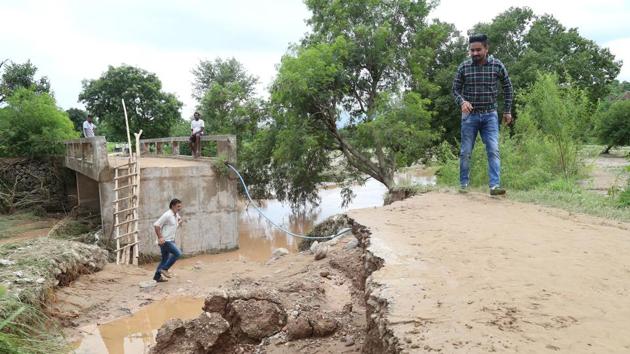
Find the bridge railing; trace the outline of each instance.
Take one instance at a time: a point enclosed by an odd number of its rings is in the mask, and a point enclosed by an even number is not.
[[[189,137],[172,137],[148,139],[140,139],[141,156],[162,157],[192,158],[189,146]],[[236,136],[232,135],[210,135],[201,137],[201,159],[205,158],[214,159],[218,157],[223,157],[232,162],[236,162]]]
[[[70,140],[64,142],[66,150],[65,159],[66,166],[98,181],[101,171],[109,167],[107,156],[107,144],[104,136],[98,136],[97,137],[85,138]]]

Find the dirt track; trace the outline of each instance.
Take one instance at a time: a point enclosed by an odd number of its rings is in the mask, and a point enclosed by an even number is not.
[[[412,352],[439,351],[449,353],[513,352],[630,353],[630,338],[627,325],[630,311],[630,225],[589,217],[572,215],[564,211],[517,203],[480,194],[428,193],[386,207],[351,211],[349,216],[372,231],[370,253],[384,260],[384,266],[369,278],[372,299],[387,301],[387,307],[378,309],[387,329],[393,332],[395,345],[390,348]]]

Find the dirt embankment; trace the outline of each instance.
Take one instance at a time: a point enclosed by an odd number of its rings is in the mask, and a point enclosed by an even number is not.
[[[630,259],[630,224],[569,213],[561,210],[514,202],[475,193],[466,195],[432,192],[381,208],[357,210],[348,213],[356,222],[366,226],[371,234],[366,254],[383,264],[368,277],[366,284],[369,341],[363,350],[368,353],[424,353],[428,352],[473,353],[501,352],[630,353],[630,344],[626,323],[630,315]]]
[[[75,242],[42,238],[5,244],[0,246],[0,284],[7,292],[8,296],[15,297],[21,302],[31,304],[37,307],[44,306],[50,299],[54,288],[66,286],[81,275],[98,271],[104,268],[107,261],[107,253],[97,247]],[[5,313],[12,309],[0,309],[0,312]]]

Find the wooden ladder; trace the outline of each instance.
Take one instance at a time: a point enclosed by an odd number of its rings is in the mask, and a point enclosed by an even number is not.
[[[138,214],[140,190],[140,168],[139,164],[140,152],[140,138],[142,130],[138,133],[134,133],[135,139],[135,154],[132,148],[126,107],[123,99],[122,104],[124,114],[128,141],[129,159],[125,165],[116,166],[114,170],[114,199],[113,203],[114,223],[114,238],[116,241],[116,264],[129,264],[138,265],[139,252],[138,247],[139,243],[138,238],[139,231],[138,226],[139,212]]]
[[[139,186],[140,172],[136,154],[130,153],[130,157],[128,163],[114,168],[114,199],[113,203],[114,221],[114,237],[116,241],[116,260],[117,264],[129,264],[138,265],[138,220]]]

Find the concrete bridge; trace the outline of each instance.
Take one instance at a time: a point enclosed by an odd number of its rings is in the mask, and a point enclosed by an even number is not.
[[[166,210],[171,199],[176,198],[182,200],[184,208],[182,214],[184,222],[178,231],[176,242],[184,254],[189,255],[207,252],[218,252],[238,248],[238,225],[237,184],[235,179],[218,172],[214,167],[224,160],[236,163],[236,137],[229,135],[202,136],[202,155],[213,154],[194,159],[180,154],[180,147],[188,145],[188,137],[174,137],[140,140],[142,154],[139,158],[140,180],[140,191],[138,207],[139,248],[141,259],[160,254],[152,224]],[[100,211],[104,237],[112,239],[114,215],[113,207],[114,195],[114,168],[127,163],[128,156],[107,153],[107,142],[103,136],[66,141],[65,166],[76,172],[77,196],[79,208],[88,208]]]

